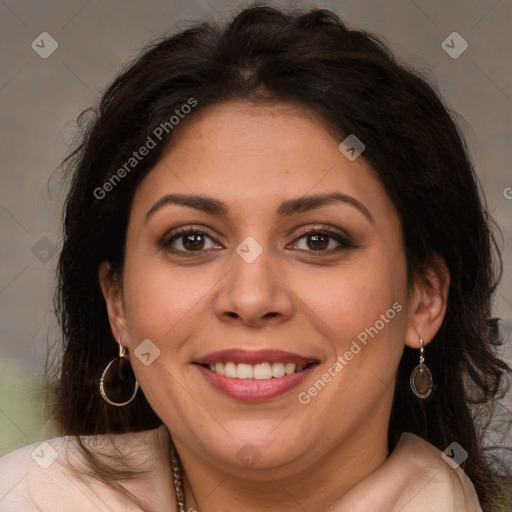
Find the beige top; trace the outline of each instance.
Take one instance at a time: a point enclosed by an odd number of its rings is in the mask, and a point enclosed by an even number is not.
[[[401,438],[393,453],[380,467],[351,490],[331,511],[338,512],[482,512],[472,483],[460,468],[454,469],[443,459],[439,450],[415,435],[406,433]],[[118,511],[129,512],[142,510],[111,488],[90,476],[79,477],[66,466],[66,461],[83,470],[84,466],[72,437],[67,436],[28,446],[0,458],[0,512],[41,512]],[[110,444],[105,436],[87,437],[85,443],[95,451],[107,449],[114,457],[113,461],[124,457],[123,453],[138,454],[148,474],[123,482],[124,487],[141,499],[155,512],[166,512],[176,510],[174,490],[170,465],[168,458],[168,434],[164,425],[157,429],[140,433],[132,433],[113,436],[116,446]]]

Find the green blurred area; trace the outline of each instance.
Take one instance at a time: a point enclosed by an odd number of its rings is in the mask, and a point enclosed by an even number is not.
[[[0,456],[27,445],[58,436],[54,423],[50,418],[50,406],[53,402],[53,384],[47,388],[42,377],[40,379],[34,376],[34,372],[15,361],[2,359],[0,363]]]

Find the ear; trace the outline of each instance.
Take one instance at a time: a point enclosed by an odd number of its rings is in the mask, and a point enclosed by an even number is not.
[[[405,341],[406,345],[412,348],[420,348],[420,337],[424,342],[424,346],[431,342],[441,326],[446,312],[448,294],[450,282],[450,274],[445,262],[440,256],[435,256],[431,264],[426,270],[423,275],[418,277],[415,282],[411,295],[409,307],[409,323]]]
[[[127,332],[123,300],[122,287],[119,276],[113,270],[111,265],[107,260],[100,264],[98,271],[98,276],[103,296],[105,300],[108,314],[109,321],[113,335],[117,342],[123,344],[126,348],[128,339]]]

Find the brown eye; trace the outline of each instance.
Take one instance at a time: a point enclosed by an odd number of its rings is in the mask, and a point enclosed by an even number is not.
[[[310,249],[315,250],[324,250],[328,248],[330,238],[328,235],[320,234],[315,234],[311,235],[307,235],[307,240],[308,240],[307,244]]]
[[[185,253],[200,252],[204,250],[223,248],[217,243],[204,231],[196,229],[182,229],[169,234],[160,243],[161,247],[165,248],[174,253]]]
[[[181,237],[182,241],[182,245],[188,250],[192,251],[197,250],[204,248],[205,242],[205,237],[203,234],[195,233],[191,233]]]
[[[309,252],[324,252],[328,253],[335,252],[355,246],[346,238],[337,233],[326,231],[317,231],[310,231],[298,237],[294,243],[295,248]]]

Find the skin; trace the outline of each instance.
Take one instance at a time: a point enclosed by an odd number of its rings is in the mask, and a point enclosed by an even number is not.
[[[114,336],[132,354],[141,341],[149,338],[161,353],[148,367],[132,355],[130,359],[137,378],[149,402],[169,429],[184,467],[187,505],[205,511],[328,510],[339,498],[381,465],[388,456],[387,431],[397,368],[405,344],[418,349],[420,334],[426,346],[439,329],[445,312],[449,278],[442,264],[428,270],[427,277],[407,288],[405,253],[398,214],[363,155],[351,162],[338,149],[339,143],[313,114],[300,107],[284,104],[257,105],[246,102],[230,102],[210,107],[181,127],[165,155],[136,190],[129,221],[123,277],[113,276],[106,261],[98,272]],[[234,347],[249,349],[276,348],[316,358],[320,364],[297,388],[266,402],[244,403],[217,392],[191,362],[208,353]],[[308,404],[301,404],[296,396],[311,387],[348,349],[364,329],[374,325],[397,302],[403,307]],[[285,199],[333,192],[345,193],[365,206],[371,219],[350,203],[335,203],[280,219],[275,211]],[[173,193],[207,195],[226,203],[230,213],[221,217],[180,205],[164,205],[147,218],[147,213],[164,195]],[[209,231],[201,250],[189,257],[179,256],[188,249],[179,237],[165,249],[158,242],[181,225]],[[351,243],[347,247],[331,237],[321,249],[304,232],[321,228],[350,235]],[[253,263],[246,263],[235,250],[248,235],[254,238],[264,251]],[[250,441],[257,462],[249,467],[236,454]]]

